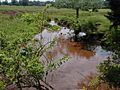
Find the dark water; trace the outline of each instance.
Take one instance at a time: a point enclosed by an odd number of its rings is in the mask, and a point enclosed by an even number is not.
[[[46,43],[53,40],[54,38],[58,38],[57,39],[55,46],[46,54],[48,55],[50,60],[57,60],[65,56],[68,56],[70,60],[63,64],[58,68],[54,71],[50,73],[47,77],[47,82],[53,86],[54,90],[80,90],[76,88],[79,81],[80,82],[83,78],[91,73],[96,73],[96,66],[108,57],[112,57],[111,56],[112,53],[105,50],[99,45],[89,45],[79,42],[73,42],[75,41],[68,39],[72,36],[69,35],[73,35],[73,31],[63,27],[61,27],[61,30],[57,32],[50,32],[45,29],[42,33],[43,39],[43,43]],[[38,39],[40,38],[40,34],[39,34],[34,37]],[[52,25],[56,25],[56,23],[52,22],[51,23]]]

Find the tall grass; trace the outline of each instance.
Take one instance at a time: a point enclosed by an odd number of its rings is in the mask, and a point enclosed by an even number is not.
[[[5,36],[7,41],[12,41],[12,42],[18,39],[22,39],[21,40],[24,38],[29,39],[35,35],[38,31],[36,28],[31,25],[29,25],[18,18],[15,18],[11,19],[10,16],[4,15],[0,15],[0,32],[2,32]]]

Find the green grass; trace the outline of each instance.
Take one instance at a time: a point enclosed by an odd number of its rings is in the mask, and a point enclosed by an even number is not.
[[[14,42],[16,40],[27,39],[29,39],[33,38],[35,34],[39,32],[39,30],[37,30],[34,26],[30,25],[27,24],[27,23],[20,20],[19,17],[12,17],[8,15],[6,15],[0,14],[0,32],[4,33],[5,36],[7,41]],[[96,22],[100,22],[101,26],[100,24],[99,29],[100,31],[104,31],[108,30],[110,24],[109,20],[105,17],[103,16],[109,11],[111,10],[107,9],[100,9],[99,12],[95,12],[81,11],[80,9],[79,13],[80,13],[79,19],[81,22],[85,20],[90,21]],[[47,14],[46,15],[53,19],[56,18],[60,19],[63,18],[65,19],[70,18],[74,20],[75,18],[75,10],[73,9],[69,9],[63,8],[59,9],[52,7],[47,10]],[[0,12],[11,11],[27,11],[33,13],[37,12],[41,12],[42,11],[44,7],[34,6],[0,6]],[[52,28],[55,29],[56,29],[56,27]]]
[[[18,18],[14,17],[15,18],[10,18],[10,16],[6,15],[0,15],[0,46],[1,44],[2,43],[7,43],[7,47],[8,45],[11,46],[16,45],[20,43],[22,43],[28,41],[34,37],[34,35],[38,33],[40,31],[36,29],[33,25],[29,25],[25,22],[24,22]],[[1,40],[5,40],[2,42],[1,41]]]
[[[20,10],[21,11],[40,11],[44,8],[43,7],[35,6],[8,6],[2,5],[4,6],[0,6],[0,11],[8,11],[12,10],[16,11]]]

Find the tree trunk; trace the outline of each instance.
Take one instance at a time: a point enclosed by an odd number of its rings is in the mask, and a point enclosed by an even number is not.
[[[79,8],[76,8],[76,18],[79,18]]]

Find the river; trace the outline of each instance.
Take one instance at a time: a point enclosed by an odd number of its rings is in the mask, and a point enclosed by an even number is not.
[[[49,73],[47,77],[47,82],[49,82],[49,84],[53,86],[54,90],[79,90],[78,87],[78,83],[88,75],[91,73],[96,73],[97,71],[96,66],[100,64],[103,60],[107,59],[107,58],[112,56],[112,52],[104,50],[101,46],[97,44],[93,44],[91,45],[81,42],[75,42],[72,40],[68,38],[70,38],[70,34],[74,32],[73,31],[65,27],[61,27],[61,29],[59,31],[55,32],[51,32],[46,29],[42,32],[42,36],[44,40],[43,39],[44,43],[46,43],[53,40],[55,38],[57,38],[56,43],[52,48],[52,49],[48,51],[50,61],[51,60],[57,60],[65,56],[68,56],[70,60],[64,63],[58,68],[52,72]],[[40,39],[40,36],[41,34],[39,34],[35,36],[35,38]],[[49,24],[54,25],[58,25],[53,21]]]

